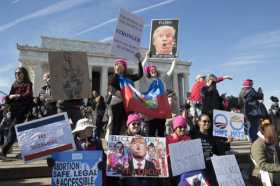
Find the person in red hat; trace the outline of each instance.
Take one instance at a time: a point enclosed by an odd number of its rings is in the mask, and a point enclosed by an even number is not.
[[[125,110],[123,104],[122,97],[120,91],[121,91],[119,79],[120,77],[124,77],[133,81],[133,82],[137,81],[141,79],[143,75],[143,69],[140,58],[141,58],[141,56],[139,52],[136,56],[138,60],[138,73],[136,74],[129,74],[128,71],[128,66],[127,68],[128,61],[125,59],[116,59],[115,62],[114,73],[110,81],[111,96],[113,97],[114,96],[118,97],[120,101],[117,102],[113,105],[111,105],[112,115],[112,134],[115,135],[119,135],[122,127],[124,126],[126,119],[126,115]]]
[[[243,81],[241,91],[239,95],[239,105],[241,109],[241,112],[244,113],[246,122],[247,126],[248,124],[248,129],[249,139],[252,143],[258,138],[257,133],[259,129],[260,122],[260,118],[268,114],[267,113],[265,106],[259,101],[264,99],[263,98],[263,94],[261,88],[259,88],[257,92],[253,87],[253,80],[249,79],[247,79]]]

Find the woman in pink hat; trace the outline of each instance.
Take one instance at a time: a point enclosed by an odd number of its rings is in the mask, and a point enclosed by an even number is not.
[[[116,59],[115,62],[114,73],[110,82],[110,86],[112,95],[111,95],[113,99],[114,96],[120,100],[113,105],[111,105],[112,117],[112,134],[115,135],[119,135],[122,127],[124,126],[126,118],[126,114],[124,108],[121,93],[120,83],[119,79],[125,77],[123,78],[129,79],[134,82],[137,81],[142,78],[143,74],[143,70],[140,58],[141,58],[141,54],[137,54],[136,56],[139,62],[138,65],[138,73],[136,74],[129,74],[128,71],[127,67],[128,61],[125,59]]]
[[[258,138],[257,133],[259,129],[260,123],[260,117],[264,117],[268,114],[267,113],[265,106],[260,101],[261,99],[262,101],[264,96],[260,87],[257,92],[253,87],[253,80],[249,79],[247,79],[243,81],[241,91],[239,95],[239,103],[241,110],[241,111],[245,116],[247,126],[248,124],[248,129],[249,139],[252,143]],[[260,110],[260,107],[264,108],[262,109],[264,110]]]
[[[146,74],[146,78],[150,81],[149,83],[149,87],[146,92],[142,93],[145,100],[153,99],[153,95],[158,94],[159,89],[162,92],[166,92],[166,85],[168,85],[168,81],[171,77],[175,68],[176,63],[176,59],[173,60],[170,68],[167,73],[163,76],[161,76],[157,68],[154,64],[146,65],[146,63],[148,59],[148,55],[147,54],[144,60],[143,59],[142,65],[145,66],[144,70]],[[166,119],[158,118],[149,118],[151,119],[147,122],[149,127],[149,136],[155,136],[157,132],[158,137],[164,137]],[[173,108],[174,108],[174,110],[178,109],[179,107],[176,103]]]
[[[172,122],[172,127],[173,133],[172,133],[166,137],[167,149],[167,155],[169,158],[169,150],[168,145],[174,143],[176,143],[180,141],[186,141],[191,139],[191,138],[188,133],[188,128],[186,119],[183,116],[179,115],[174,118]]]

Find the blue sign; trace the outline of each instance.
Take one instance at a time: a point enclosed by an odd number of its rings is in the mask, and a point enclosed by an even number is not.
[[[102,174],[101,170],[98,170],[98,164],[102,159],[102,151],[76,151],[74,152],[64,152],[54,153],[53,157],[55,164],[52,171],[52,186],[66,186],[70,185],[83,186],[102,186]]]

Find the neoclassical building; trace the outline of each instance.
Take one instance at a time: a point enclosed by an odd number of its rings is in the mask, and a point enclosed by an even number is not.
[[[41,36],[41,46],[31,46],[27,44],[17,44],[17,48],[19,51],[19,60],[22,64],[29,71],[30,77],[34,85],[34,95],[38,95],[39,90],[43,83],[42,78],[43,74],[49,71],[48,52],[53,51],[79,51],[87,53],[89,69],[90,79],[92,83],[92,89],[99,91],[103,95],[107,94],[108,81],[109,77],[113,72],[114,65],[114,61],[117,57],[110,54],[111,44],[107,43],[75,40],[68,39],[56,38]],[[177,64],[174,71],[173,76],[168,84],[168,87],[172,87],[178,95],[180,104],[181,102],[182,104],[189,88],[189,69],[192,63],[188,61],[182,61],[177,59]],[[171,64],[171,60],[163,59],[149,59],[148,63],[152,63],[156,65],[161,74],[167,72]],[[146,90],[148,85],[144,78],[134,85],[141,90]],[[138,72],[137,61],[129,61],[128,67],[131,72]],[[146,49],[141,49],[142,56],[145,54]]]

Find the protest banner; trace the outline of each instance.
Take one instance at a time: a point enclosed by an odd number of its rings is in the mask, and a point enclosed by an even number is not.
[[[194,140],[186,141],[170,144],[169,145],[170,156],[172,172],[172,175],[175,176],[179,175],[185,172],[189,172],[192,171],[205,169],[205,164],[202,146],[201,139],[196,139]]]
[[[227,137],[232,137],[238,139],[243,139],[245,138],[244,125],[244,115],[240,113],[229,112],[225,111],[218,110],[214,110],[213,123],[213,134],[214,136]]]
[[[107,176],[111,176],[120,177],[122,176],[127,177],[133,176],[134,177],[169,177],[168,166],[166,152],[166,142],[165,138],[150,137],[134,136],[127,136],[109,135],[108,147],[107,162],[106,172]]]
[[[152,20],[151,28],[150,41],[150,57],[153,58],[176,58],[177,52],[178,30],[178,26],[179,20],[173,19],[174,20],[168,19],[164,19],[160,20]]]
[[[90,94],[91,90],[89,75],[87,56],[85,52],[73,52],[58,51],[54,52],[49,52],[48,57],[49,58],[50,80],[52,96],[57,100],[66,100],[77,99],[88,98]]]
[[[52,158],[54,159],[55,163],[52,172],[52,186],[69,185],[97,186],[102,186],[102,171],[98,169],[98,163],[102,161],[102,151],[77,151],[75,152],[61,152],[53,154]]]
[[[240,171],[238,164],[234,155],[226,155],[224,156],[215,156],[211,157],[212,164],[214,169],[219,186],[245,186],[245,184]]]
[[[122,9],[120,9],[120,13],[119,15],[117,24],[113,39],[111,51],[112,54],[123,58],[135,60],[135,54],[139,52],[140,42],[141,44],[141,38],[144,26],[144,19],[141,17],[135,15],[126,10]]]
[[[50,155],[55,152],[75,150],[75,144],[72,133],[70,124],[69,123],[68,118],[66,113],[62,113],[51,116],[17,125],[15,127],[19,146],[21,150],[22,159],[27,162],[38,159],[44,158]]]

